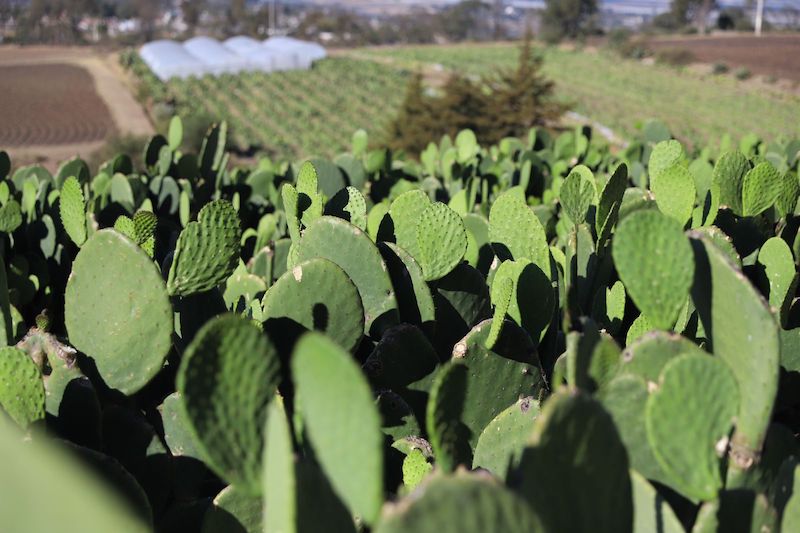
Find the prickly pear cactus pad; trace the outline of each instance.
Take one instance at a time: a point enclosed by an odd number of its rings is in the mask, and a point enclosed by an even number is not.
[[[347,274],[358,289],[363,304],[365,317],[365,332],[369,334],[379,334],[399,321],[396,297],[385,265],[376,246],[362,230],[343,220],[335,217],[323,216],[307,229],[297,249],[297,260],[303,261],[319,257],[327,259],[338,265]]]
[[[376,533],[405,533],[409,532],[428,533],[536,533],[548,531],[530,508],[515,494],[491,479],[462,471],[450,476],[440,475],[431,476],[410,495],[385,511]]]
[[[523,481],[519,491],[539,516],[548,531],[579,531],[632,532],[633,513],[627,455],[612,419],[599,403],[581,391],[561,389],[545,402],[535,422],[520,462],[520,469]]]
[[[113,230],[100,230],[84,243],[74,262],[65,293],[65,322],[71,344],[93,359],[104,382],[110,387],[131,395],[144,386],[159,372],[170,349],[173,329],[173,313],[162,277],[151,260],[135,243]]]
[[[376,523],[383,499],[383,461],[381,446],[380,418],[365,377],[351,356],[330,340],[317,333],[307,333],[298,343],[292,358],[291,367],[303,423],[317,458],[336,492],[354,513],[370,524]]]
[[[683,232],[680,223],[656,211],[647,210],[636,212],[623,219],[614,235],[612,253],[620,277],[633,301],[655,328],[669,330],[673,327],[680,311],[688,298],[694,275],[694,263],[690,244]]]
[[[560,192],[562,205],[570,219],[575,224],[582,224],[585,220],[590,206],[595,202],[596,192],[595,188],[594,177],[589,169],[583,165],[579,165],[571,171],[562,186]]]
[[[357,288],[341,268],[327,259],[315,258],[298,264],[282,275],[265,294],[263,301],[264,319],[290,319],[309,330],[316,330],[324,333],[348,351],[354,350],[358,345],[364,333],[364,311]]]
[[[32,423],[45,418],[45,390],[40,370],[29,356],[24,352],[14,347],[2,347],[0,351],[0,406],[11,419],[22,428],[25,429]]]
[[[726,452],[729,435],[739,403],[739,394],[735,379],[725,363],[706,355],[686,354],[676,358],[665,366],[656,389],[648,398],[645,417],[648,439],[655,455],[666,475],[669,484],[693,500],[713,500],[722,486],[720,462]]]
[[[261,486],[264,423],[267,407],[278,385],[280,364],[276,350],[256,325],[245,319],[234,315],[223,315],[210,321],[200,330],[183,355],[176,381],[177,389],[182,396],[181,406],[188,422],[198,450],[216,473],[248,494],[257,495],[261,493]]]
[[[708,338],[713,353],[728,364],[736,379],[741,400],[731,451],[734,464],[745,470],[757,462],[774,405],[780,371],[780,342],[777,322],[763,297],[728,257],[707,238],[693,233],[693,246],[697,258],[698,274],[692,290],[692,296]]]
[[[181,296],[210,290],[223,282],[234,270],[239,260],[241,231],[238,215],[231,204],[223,199],[209,203],[201,209],[196,222],[190,222],[179,236],[169,274],[167,285],[170,295],[177,295]]]
[[[415,257],[422,268],[424,276],[427,281],[438,280],[452,271],[462,260],[467,249],[467,232],[461,217],[454,211],[444,204],[437,202],[427,207],[420,216],[416,230],[417,247],[419,256]]]
[[[491,208],[489,219],[489,236],[496,254],[501,259],[527,259],[540,266],[549,277],[550,273],[549,249],[545,232],[541,223],[525,202],[524,192],[518,188],[514,188],[507,191],[497,198]]]
[[[86,216],[83,192],[77,178],[73,177],[69,177],[62,185],[59,203],[61,220],[65,230],[74,243],[80,246],[86,241]]]
[[[476,446],[472,464],[473,468],[485,468],[501,479],[506,479],[508,473],[517,467],[528,438],[532,430],[534,421],[540,410],[539,404],[533,397],[525,397],[520,399],[496,416],[482,431]]]

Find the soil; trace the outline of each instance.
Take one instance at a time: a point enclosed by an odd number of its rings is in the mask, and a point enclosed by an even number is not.
[[[670,48],[687,49],[693,53],[695,61],[708,64],[725,63],[732,69],[744,66],[754,74],[800,82],[800,34],[768,35],[757,37],[751,34],[735,34],[730,36],[713,36],[673,38],[666,38],[649,41],[650,47],[655,50]]]
[[[0,117],[0,148],[9,152],[15,165],[37,162],[53,169],[60,161],[76,155],[87,158],[114,135],[148,136],[153,134],[153,128],[142,108],[130,92],[124,73],[117,63],[116,55],[101,54],[89,48],[36,46],[32,47],[0,46]]]

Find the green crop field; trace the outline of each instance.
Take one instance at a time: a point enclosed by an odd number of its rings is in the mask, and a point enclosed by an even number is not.
[[[728,134],[736,138],[750,131],[771,140],[778,136],[794,136],[800,133],[800,94],[792,94],[752,83],[743,83],[731,77],[702,76],[696,73],[659,65],[646,65],[605,52],[570,51],[552,48],[543,50],[545,72],[557,85],[556,94],[562,99],[573,104],[576,111],[612,129],[621,137],[633,135],[637,123],[656,117],[665,122],[677,137],[693,145],[702,145]],[[475,45],[429,46],[359,50],[358,56],[397,60],[396,65],[408,68],[422,68],[437,64],[457,72],[484,74],[498,67],[514,67],[518,53],[515,45]]]
[[[295,158],[310,155],[332,156],[347,149],[351,132],[362,128],[376,135],[380,134],[403,98],[407,76],[402,70],[375,62],[346,58],[330,58],[318,62],[311,71],[290,71],[267,74],[254,72],[234,75],[212,76],[184,80],[174,79],[164,84],[151,76],[142,76],[155,95],[174,102],[176,113],[187,117],[201,112],[217,120],[227,120],[233,134],[232,142],[245,150],[250,147],[263,150],[278,159]]]

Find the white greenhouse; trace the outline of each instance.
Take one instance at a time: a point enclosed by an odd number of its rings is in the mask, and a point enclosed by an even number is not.
[[[153,41],[142,46],[140,50],[140,56],[158,78],[164,81],[173,77],[185,78],[192,76],[199,77],[208,74],[216,75],[246,71],[272,72],[276,71],[306,69],[310,68],[315,61],[326,57],[325,49],[317,44],[286,37],[276,37],[260,42],[247,36],[237,36],[227,39],[223,43],[208,37],[195,37],[182,43],[168,40]]]

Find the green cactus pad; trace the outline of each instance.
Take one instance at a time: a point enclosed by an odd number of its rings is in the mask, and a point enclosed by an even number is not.
[[[651,176],[650,188],[654,195],[659,210],[664,214],[677,220],[683,227],[692,215],[696,197],[696,193],[694,180],[686,167],[679,163],[668,167]]]
[[[626,164],[620,163],[617,167],[609,179],[600,195],[597,209],[595,226],[599,244],[607,239],[611,233],[612,228],[615,226],[619,215],[619,211],[628,182],[628,170]]]
[[[389,206],[384,202],[374,205],[370,210],[367,219],[367,232],[373,241],[378,241],[382,228],[386,225],[384,221],[390,221],[389,210]]]
[[[544,228],[539,220],[526,204],[524,193],[521,189],[515,187],[507,191],[497,198],[492,205],[489,218],[489,236],[496,254],[501,260],[512,259],[516,260],[527,259],[540,267],[549,278],[550,274],[549,248]]]
[[[114,230],[129,238],[129,239],[137,243],[135,232],[135,226],[132,219],[124,215],[120,215],[117,219],[114,224]]]
[[[677,140],[666,140],[656,144],[651,152],[648,164],[648,173],[652,182],[653,177],[670,167],[676,164],[684,164],[684,151],[682,146]]]
[[[800,181],[798,175],[789,170],[783,173],[781,184],[781,191],[779,196],[775,203],[775,206],[779,216],[784,217],[793,213],[797,204],[798,196],[800,193]]]
[[[784,532],[796,531],[800,530],[800,465],[798,465],[796,459],[790,459],[785,461],[781,468],[781,476],[776,482],[776,491],[779,495],[775,499],[780,501],[783,505],[781,527]]]
[[[493,301],[499,301],[497,292],[503,281],[507,279],[512,281],[512,287],[511,296],[507,313],[516,323],[527,331],[537,344],[551,321],[555,304],[555,297],[552,283],[549,278],[540,267],[526,260],[518,261],[505,261],[498,268],[492,281],[491,294]]]
[[[335,491],[353,512],[371,524],[377,520],[383,498],[383,469],[381,421],[366,379],[352,357],[331,341],[318,333],[308,333],[297,343],[291,362],[292,373],[296,389],[296,395],[303,422],[316,456]]]
[[[581,224],[585,221],[589,208],[595,201],[596,193],[594,177],[591,171],[585,165],[577,165],[570,173],[562,185],[560,191],[560,197],[561,204],[570,220],[575,224]]]
[[[539,519],[521,498],[496,482],[486,478],[463,472],[451,476],[431,475],[406,499],[386,509],[375,533],[541,533],[547,531]]]
[[[228,486],[216,495],[204,516],[200,533],[262,533],[263,509],[262,498],[241,492],[234,486]]]
[[[458,465],[470,464],[472,455],[469,445],[470,430],[462,420],[466,401],[468,368],[457,360],[446,365],[437,373],[432,386],[427,406],[426,419],[427,430],[437,467],[447,472],[453,472]]]
[[[367,230],[367,221],[366,200],[359,190],[354,187],[348,186],[337,193],[331,198],[325,208],[325,214],[338,217],[346,220],[363,231]]]
[[[796,276],[794,257],[790,248],[781,237],[772,237],[763,244],[758,255],[758,263],[763,266],[769,286],[768,294],[770,306],[774,309],[780,311],[789,305],[794,295],[793,287]]]
[[[403,479],[403,483],[407,489],[412,490],[419,484],[432,469],[432,465],[427,460],[422,452],[417,449],[413,449],[410,454],[405,457],[402,467]]]
[[[22,223],[22,213],[20,204],[15,200],[12,199],[0,208],[0,232],[13,233]]]
[[[265,435],[265,446],[263,462],[263,484],[264,508],[269,510],[264,514],[264,533],[297,533],[297,482],[295,468],[295,461],[291,430],[280,398],[276,398],[268,405]]]
[[[193,441],[211,469],[246,493],[256,495],[261,491],[263,435],[266,410],[279,381],[279,362],[276,350],[258,328],[248,320],[234,315],[223,315],[207,322],[192,341],[183,355],[176,380],[177,389],[183,397],[181,406],[192,431]]]
[[[536,420],[520,463],[520,473],[522,477],[521,493],[541,519],[547,531],[596,532],[632,532],[633,513],[627,454],[612,419],[599,403],[580,390],[562,390],[547,398]]]
[[[364,311],[357,288],[341,268],[327,259],[315,258],[298,264],[279,278],[269,289],[263,298],[264,320],[288,318],[309,330],[316,330],[324,333],[347,351],[353,351],[358,345],[364,333]]]
[[[167,287],[170,295],[186,295],[209,290],[217,286],[230,276],[238,264],[240,249],[241,232],[238,214],[230,203],[224,200],[218,200],[209,203],[201,209],[196,222],[189,223],[179,235],[167,282]]]
[[[202,460],[202,457],[195,446],[185,409],[179,405],[184,402],[179,392],[175,392],[166,397],[159,408],[166,443],[170,451],[173,456],[183,456],[196,458]]]
[[[472,468],[485,468],[502,480],[506,479],[508,473],[517,467],[528,438],[540,409],[539,403],[533,398],[525,396],[501,412],[483,429],[477,443],[473,459]]]
[[[637,471],[631,469],[631,486],[632,490],[634,514],[633,532],[682,533],[686,532],[670,506],[649,482]]]
[[[719,186],[720,194],[720,205],[729,207],[735,214],[742,215],[742,189],[744,177],[750,169],[750,164],[745,156],[739,152],[727,152],[718,159],[714,168],[713,173],[712,182]]]
[[[687,298],[693,281],[694,263],[690,245],[679,223],[656,211],[649,210],[635,212],[627,217],[620,223],[614,236],[612,254],[619,275],[634,302],[655,328],[668,330],[672,328]]]
[[[379,251],[387,266],[392,285],[396,293],[400,317],[403,322],[417,324],[427,328],[431,328],[435,320],[435,308],[431,291],[424,277],[422,269],[414,258],[405,250],[390,242],[383,242],[378,244]]]
[[[310,162],[305,162],[301,167],[298,173],[297,178],[296,185],[298,197],[298,208],[300,209],[297,215],[305,227],[309,226],[322,215],[324,207],[323,196],[319,192],[319,181],[316,166]],[[338,187],[334,190],[338,191],[342,187]]]
[[[113,230],[100,230],[84,243],[73,264],[65,295],[65,322],[71,344],[93,359],[104,382],[110,387],[130,395],[139,390],[159,372],[170,349],[173,329],[173,313],[161,275],[151,260],[135,243]]]
[[[676,356],[686,353],[692,353],[702,355],[706,354],[703,350],[689,340],[677,334],[659,331],[651,331],[645,333],[633,342],[623,351],[621,359],[620,373],[638,376],[650,383],[658,382],[663,367]]]
[[[400,194],[392,203],[389,212],[394,230],[395,240],[397,245],[409,252],[418,262],[420,253],[418,246],[417,235],[417,228],[422,214],[432,203],[424,191],[417,189]]]
[[[545,388],[544,381],[534,345],[527,333],[512,322],[506,322],[498,339],[491,350],[485,346],[491,327],[491,320],[485,320],[477,325],[461,340],[453,347],[453,359],[465,364],[468,368],[467,385],[467,394],[461,415],[461,419],[469,430],[469,442],[473,450],[483,429],[503,410],[521,397],[539,397]]]
[[[31,442],[23,442],[20,433],[7,424],[0,423],[0,456],[14,459],[4,461],[0,473],[4,480],[14,480],[14,483],[4,483],[0,496],[0,530],[12,532],[48,532],[53,531],[91,533],[146,533],[153,528],[137,518],[125,501],[111,491],[79,462],[62,448],[44,439],[35,439]],[[44,500],[48,503],[45,511],[42,506]],[[92,505],[87,506],[86,501],[91,501]]]
[[[601,287],[595,296],[593,303],[592,315],[595,320],[611,334],[615,335],[621,327],[624,316],[626,301],[626,294],[624,286],[620,281],[616,281],[610,288]]]
[[[13,347],[2,347],[0,351],[0,406],[21,428],[25,429],[34,422],[45,418],[45,388],[40,370],[26,352]]]
[[[302,262],[319,256],[337,264],[347,274],[358,289],[364,309],[365,321],[365,332],[378,338],[385,329],[398,323],[398,305],[387,269],[376,246],[363,231],[345,221],[335,217],[323,216],[307,229],[298,247],[297,259]]]
[[[299,242],[300,238],[300,212],[298,204],[299,200],[299,196],[295,187],[289,183],[285,183],[281,189],[281,195],[285,214],[287,221],[287,228],[292,242]]]
[[[415,256],[422,268],[424,276],[427,281],[438,280],[449,273],[463,260],[467,247],[467,234],[466,229],[460,216],[446,205],[440,202],[436,202],[427,207],[420,216],[416,230],[417,247],[419,256]]]
[[[756,460],[765,436],[777,391],[780,368],[780,348],[779,327],[762,296],[727,256],[706,237],[692,233],[698,271],[692,291],[692,297],[708,339],[709,349],[729,365],[736,378],[741,398],[732,448],[734,463],[745,469]]]
[[[783,189],[783,181],[782,176],[768,161],[757,165],[744,176],[742,183],[742,216],[757,216],[773,205],[778,199]]]
[[[508,276],[498,279],[496,278],[492,286],[493,297],[492,298],[495,308],[492,320],[490,331],[487,337],[485,347],[491,350],[498,339],[500,334],[510,307],[515,286],[514,279]],[[510,264],[510,261],[503,264]]]
[[[628,455],[630,467],[649,479],[665,483],[667,479],[662,467],[655,457],[649,442],[645,425],[645,411],[648,394],[648,384],[641,377],[634,375],[619,375],[613,379],[600,390],[599,399],[613,419]]]
[[[158,221],[157,216],[153,213],[149,211],[139,211],[134,214],[133,219],[135,234],[135,241],[141,245],[151,238],[152,238],[157,227]]]
[[[171,119],[169,124],[167,137],[169,148],[173,151],[177,150],[180,148],[183,138],[183,125],[179,116],[175,115]]]
[[[739,395],[734,377],[725,363],[707,355],[685,354],[677,357],[664,366],[657,389],[648,397],[645,417],[648,439],[654,454],[664,471],[671,486],[692,500],[713,500],[722,486],[720,458],[725,453],[731,428],[738,409]]]
[[[76,245],[80,246],[85,242],[87,237],[86,226],[86,211],[84,198],[80,183],[75,177],[69,177],[64,182],[61,189],[59,204],[61,222],[67,234]]]

